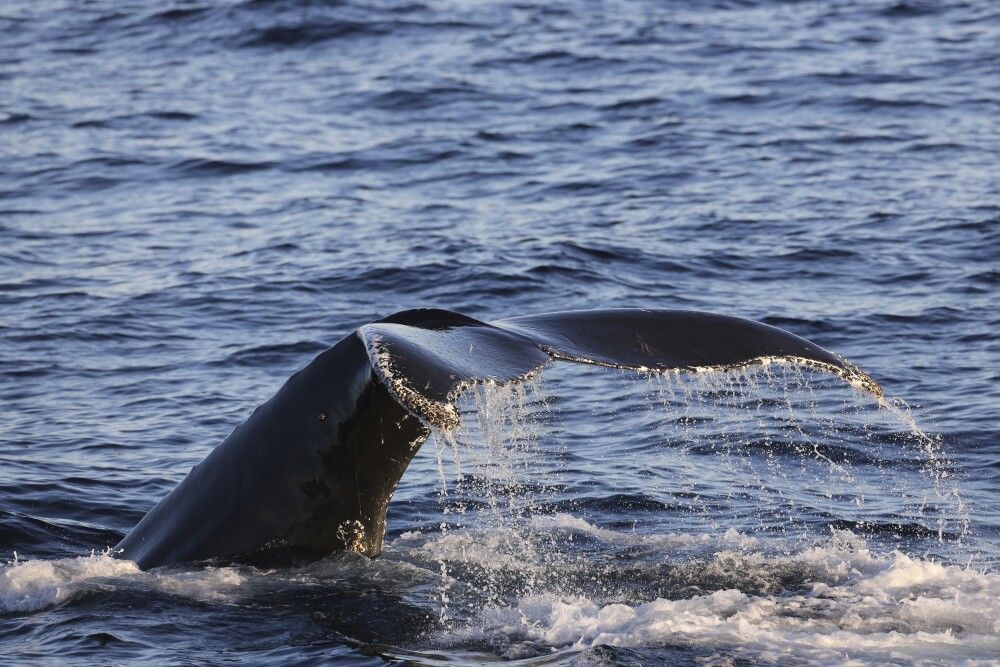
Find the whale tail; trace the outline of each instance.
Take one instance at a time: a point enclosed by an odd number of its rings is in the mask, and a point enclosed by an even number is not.
[[[882,390],[876,382],[852,363],[798,336],[772,326],[740,318],[696,311],[633,309],[612,309],[591,311],[570,311],[512,318],[486,323],[442,310],[409,310],[360,328],[357,333],[365,343],[372,365],[384,384],[409,411],[436,426],[451,429],[459,423],[453,400],[467,386],[488,381],[500,383],[523,380],[554,359],[643,372],[687,371],[694,372],[726,370],[775,362],[797,363],[838,375],[853,385],[881,397]]]
[[[693,311],[629,309],[561,312],[484,322],[444,309],[407,310],[361,327],[294,374],[274,396],[261,406],[141,520],[115,549],[144,568],[177,562],[276,550],[320,555],[347,548],[375,557],[381,552],[388,502],[403,473],[433,427],[452,430],[460,423],[455,401],[466,388],[484,382],[505,384],[530,378],[554,359],[645,372],[725,370],[775,362],[797,363],[839,376],[854,386],[881,397],[881,387],[859,368],[809,341],[772,326],[740,318]]]

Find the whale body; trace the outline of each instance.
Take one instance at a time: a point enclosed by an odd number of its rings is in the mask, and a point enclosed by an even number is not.
[[[439,308],[404,311],[360,327],[291,376],[275,395],[261,405],[154,507],[115,548],[115,553],[144,569],[185,561],[295,554],[315,558],[340,550],[353,550],[375,558],[381,553],[388,503],[404,471],[433,428],[452,429],[460,423],[455,401],[463,390],[478,383],[521,382],[555,359],[644,372],[722,370],[779,361],[800,364],[838,375],[860,389],[882,396],[879,385],[855,365],[794,334],[752,320],[695,311],[632,309],[557,312],[485,322]]]

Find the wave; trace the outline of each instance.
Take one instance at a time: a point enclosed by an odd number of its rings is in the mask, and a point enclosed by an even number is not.
[[[145,127],[149,121],[190,121],[198,118],[197,114],[176,110],[167,110],[107,116],[106,118],[87,119],[71,123],[72,128],[119,128],[132,126],[140,128]]]
[[[341,20],[317,23],[271,26],[247,37],[240,42],[240,46],[251,48],[272,47],[284,47],[310,45],[330,40],[363,36],[381,36],[392,32],[389,28],[370,23]]]
[[[502,526],[406,532],[390,544],[383,559],[374,562],[351,554],[282,570],[210,565],[140,571],[135,564],[104,553],[74,558],[15,560],[0,568],[0,614],[31,613],[95,595],[130,593],[188,599],[211,605],[256,605],[275,596],[300,603],[320,594],[328,605],[350,607],[357,591],[379,591],[378,599],[403,599],[417,650],[487,651],[509,658],[599,656],[610,646],[647,657],[666,649],[721,654],[760,663],[781,661],[791,654],[804,664],[917,660],[939,665],[958,659],[985,665],[1000,649],[1000,575],[895,550],[880,552],[852,531],[833,529],[829,537],[806,545],[776,544],[732,529],[721,534],[680,532],[649,534],[603,528],[571,513],[534,517],[517,529]],[[588,558],[580,554],[596,550],[615,558]],[[368,631],[352,621],[345,628],[359,633]],[[561,552],[558,545],[574,544],[571,552]]]
[[[273,168],[276,164],[266,161],[258,162],[214,159],[208,158],[191,158],[183,160],[172,165],[172,169],[186,176],[220,176],[233,175],[257,171]]]
[[[694,538],[693,543],[720,549],[706,562],[687,569],[695,584],[704,584],[714,577],[726,587],[691,596],[638,599],[607,590],[569,595],[557,590],[527,593],[511,603],[483,607],[468,621],[442,630],[436,640],[449,647],[488,646],[509,658],[547,655],[554,651],[591,651],[603,645],[644,649],[678,646],[719,651],[756,662],[785,660],[790,653],[805,663],[826,664],[851,661],[920,660],[945,664],[960,658],[985,665],[1000,649],[1000,575],[893,551],[879,554],[871,550],[864,540],[847,531],[834,530],[831,539],[788,555],[773,556],[756,550],[757,541],[734,532],[718,538]],[[584,532],[603,541],[622,544],[651,537],[606,531],[571,516],[549,521],[550,527]],[[439,555],[450,555],[455,543],[438,542]],[[753,592],[758,579],[770,580],[761,592]],[[671,536],[677,546],[685,536]]]
[[[158,592],[212,602],[231,599],[244,581],[244,576],[232,568],[208,568],[190,571],[143,573],[134,562],[116,558],[106,553],[64,559],[15,561],[4,567],[0,573],[0,613],[21,613],[32,612],[62,604],[85,593],[118,586],[140,585]]]

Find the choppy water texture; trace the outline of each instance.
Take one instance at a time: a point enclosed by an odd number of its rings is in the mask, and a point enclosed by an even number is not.
[[[1000,255],[1000,13],[993,2],[377,2],[8,2],[0,8],[0,554],[0,650],[8,662],[265,663],[404,659],[433,664],[508,659],[534,664],[989,662],[1000,656],[1000,469],[998,461],[998,259]],[[427,443],[396,493],[384,557],[374,562],[348,555],[275,571],[217,562],[143,572],[102,553],[299,366],[362,323],[405,307],[446,307],[484,319],[572,308],[636,306],[714,310],[779,325],[850,357],[911,406],[924,438],[906,420],[833,380],[782,367],[730,377],[651,378],[564,365],[526,389],[488,389],[465,398],[465,427]]]

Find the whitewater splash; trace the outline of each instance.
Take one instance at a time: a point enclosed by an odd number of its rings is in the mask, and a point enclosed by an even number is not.
[[[82,595],[128,587],[209,602],[231,601],[237,597],[245,578],[234,568],[200,568],[196,570],[163,572],[143,572],[132,562],[116,558],[107,553],[87,556],[50,560],[16,560],[0,567],[0,613],[21,613],[37,611],[62,604]]]
[[[188,598],[206,603],[234,605],[253,601],[258,594],[307,580],[335,588],[349,575],[365,577],[369,586],[383,582],[387,574],[412,561],[429,563],[415,579],[428,583],[436,562],[448,562],[453,608],[442,624],[437,618],[419,641],[422,649],[483,650],[511,659],[544,659],[554,651],[578,655],[605,646],[638,648],[650,655],[663,648],[684,647],[704,655],[801,664],[864,664],[882,662],[993,664],[1000,647],[1000,575],[908,555],[898,550],[878,552],[864,539],[848,531],[838,531],[795,553],[782,554],[769,550],[765,541],[731,530],[722,535],[680,533],[655,535],[609,530],[567,513],[537,517],[519,535],[537,545],[576,542],[611,553],[641,549],[645,557],[635,562],[604,563],[590,555],[562,553],[559,557],[532,561],[512,549],[517,537],[497,531],[453,530],[446,533],[407,533],[393,541],[382,562],[334,559],[279,573],[246,568],[202,568],[153,573],[139,571],[134,564],[100,555],[70,559],[9,563],[0,572],[0,611],[8,613],[36,612],[83,596],[129,590]],[[480,575],[505,571],[522,583],[489,602],[483,598]]]
[[[665,550],[660,556],[670,558],[669,550],[696,547],[718,549],[704,561],[685,561],[673,566],[674,594],[689,588],[718,588],[695,595],[636,600],[633,595],[611,592],[568,594],[549,592],[522,595],[508,605],[489,605],[478,611],[468,623],[444,629],[437,639],[452,647],[487,644],[509,659],[544,655],[553,649],[581,651],[604,645],[627,647],[688,646],[758,661],[789,660],[821,664],[881,661],[968,661],[972,664],[996,664],[989,659],[1000,654],[1000,576],[907,555],[897,550],[882,554],[872,551],[864,540],[848,531],[835,531],[829,539],[799,552],[782,556],[747,549],[754,540],[732,532],[721,539],[690,536],[642,537],[643,543],[658,542]],[[636,537],[603,530],[572,516],[553,518],[551,526],[608,542],[631,543]],[[424,548],[453,556],[454,545],[443,543]],[[648,578],[663,577],[663,569],[649,565]]]
[[[477,416],[457,431],[435,433],[442,511],[450,519],[438,533],[404,533],[392,547],[440,571],[441,630],[434,640],[452,648],[484,646],[510,659],[543,656],[553,651],[588,651],[604,645],[652,650],[669,645],[768,662],[786,659],[823,664],[857,661],[946,661],[957,658],[986,662],[1000,651],[1000,576],[953,561],[969,532],[969,518],[939,442],[919,429],[903,402],[854,392],[798,366],[776,364],[724,373],[621,374],[628,387],[604,393],[601,401],[580,405],[556,397],[594,394],[573,391],[583,376],[555,379],[567,385],[548,392],[539,384],[478,386],[461,407]],[[621,485],[620,510],[561,492],[588,467],[574,450],[585,439],[597,488]],[[631,517],[633,530],[610,529],[576,513],[577,509],[619,525]],[[574,418],[575,431],[560,422],[558,412],[571,411]],[[604,452],[592,444],[604,438]]]

